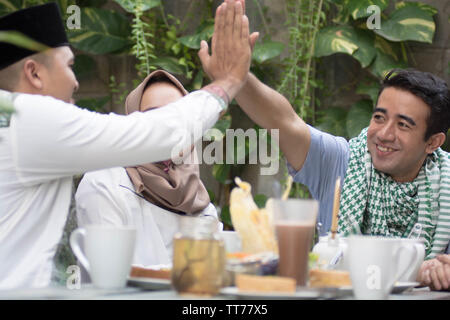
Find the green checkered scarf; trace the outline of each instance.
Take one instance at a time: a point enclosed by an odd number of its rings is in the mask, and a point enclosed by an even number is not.
[[[414,181],[409,183],[398,183],[389,176],[373,168],[371,158],[367,148],[367,127],[355,138],[350,140],[350,157],[341,197],[339,217],[339,232],[347,236],[354,230],[354,223],[357,223],[363,234],[366,234],[407,238],[415,223],[422,223],[422,235],[426,248],[426,259],[434,258],[436,254],[443,253],[450,239],[450,155],[439,148],[432,154],[428,156],[418,175]]]

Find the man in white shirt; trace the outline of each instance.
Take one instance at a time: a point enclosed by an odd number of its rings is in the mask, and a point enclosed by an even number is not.
[[[204,132],[215,124],[220,115],[242,86],[247,77],[251,56],[251,49],[249,44],[248,19],[244,16],[241,4],[230,0],[217,11],[216,20],[230,27],[215,33],[211,57],[203,47],[200,55],[205,64],[210,66],[216,80],[209,85],[151,114],[137,113],[127,116],[99,114],[80,109],[73,105],[72,93],[79,87],[71,68],[74,58],[66,37],[57,5],[53,3],[21,10],[0,18],[0,31],[11,30],[18,31],[48,47],[45,51],[39,52],[22,49],[10,44],[0,43],[0,98],[14,106],[15,113],[6,121],[10,124],[0,130],[0,289],[23,287],[43,287],[50,283],[52,262],[68,213],[73,175],[99,169],[121,166],[129,166],[168,159],[174,147],[187,141],[194,141],[194,125],[202,123]]]

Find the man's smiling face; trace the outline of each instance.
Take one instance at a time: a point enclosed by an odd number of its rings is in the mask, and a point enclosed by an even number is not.
[[[389,175],[398,182],[409,182],[414,180],[420,169],[430,150],[428,141],[424,140],[427,127],[427,120],[430,114],[430,107],[421,99],[407,91],[391,87],[384,89],[379,97],[378,102],[373,114],[368,131],[367,138],[368,149],[372,158],[373,164],[376,169]]]

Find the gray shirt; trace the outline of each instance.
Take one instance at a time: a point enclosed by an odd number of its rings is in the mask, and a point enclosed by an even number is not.
[[[349,144],[345,138],[341,137],[337,137],[321,131],[309,125],[311,137],[311,142],[307,157],[301,170],[297,171],[288,163],[288,169],[295,182],[301,183],[307,186],[313,198],[319,201],[319,214],[317,222],[322,224],[320,235],[323,236],[330,230],[332,221],[332,214],[334,198],[334,190],[337,177],[341,176],[341,187],[342,187],[348,165],[350,153]],[[446,253],[450,253],[450,246],[447,246]]]

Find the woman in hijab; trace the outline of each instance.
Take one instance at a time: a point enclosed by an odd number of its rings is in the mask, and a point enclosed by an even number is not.
[[[178,229],[178,221],[181,217],[190,216],[200,219],[214,219],[218,221],[216,208],[211,204],[208,193],[199,176],[199,164],[176,164],[169,159],[165,161],[123,168],[119,167],[96,171],[85,174],[75,195],[77,211],[78,226],[84,226],[89,224],[114,225],[134,225],[137,230],[136,246],[133,264],[147,266],[165,264],[170,264],[172,260],[172,245],[173,237]],[[127,96],[126,103],[126,113],[130,114],[134,112],[151,112],[183,97],[187,92],[183,86],[177,79],[167,72],[162,70],[157,70],[148,75],[142,83]],[[189,154],[192,149],[183,152]]]

